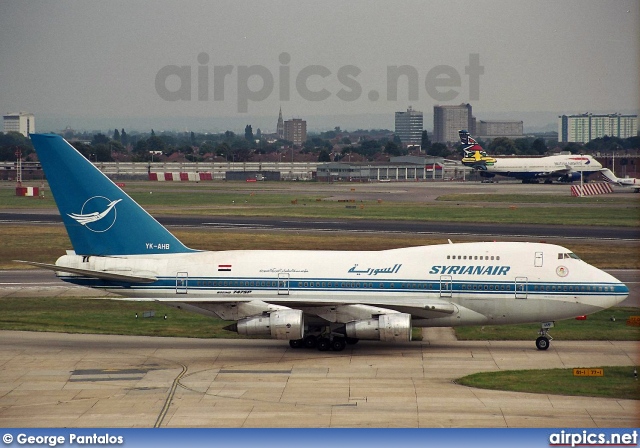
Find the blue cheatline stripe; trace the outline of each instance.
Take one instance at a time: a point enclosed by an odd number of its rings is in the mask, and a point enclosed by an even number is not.
[[[254,290],[273,291],[284,288],[294,291],[330,291],[353,292],[357,291],[387,293],[391,291],[416,294],[425,293],[440,293],[440,280],[410,280],[400,282],[380,281],[357,281],[342,279],[312,279],[283,281],[270,278],[216,277],[191,277],[186,280],[188,290],[215,291],[226,291],[250,288]],[[558,294],[563,295],[623,295],[629,292],[627,286],[616,283],[562,283],[556,282],[546,283],[540,282],[518,283],[525,288],[516,290],[514,281],[486,282],[446,281],[451,287],[447,292],[457,293],[513,295],[517,292],[538,295]],[[163,277],[151,284],[141,284],[117,282],[81,277],[62,277],[66,281],[84,286],[130,288],[151,290],[176,288],[176,277]],[[179,280],[185,281],[184,277]]]

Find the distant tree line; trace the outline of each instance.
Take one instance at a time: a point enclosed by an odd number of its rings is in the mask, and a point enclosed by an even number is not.
[[[76,149],[93,162],[109,162],[114,160],[144,162],[163,160],[177,153],[187,161],[204,161],[213,156],[232,162],[246,162],[261,154],[281,153],[292,148],[292,142],[284,140],[267,141],[258,128],[255,133],[249,123],[245,128],[243,136],[230,131],[219,133],[171,132],[128,133],[125,129],[115,129],[111,132],[77,133],[67,129],[62,134]],[[346,132],[337,127],[333,130],[309,135],[307,141],[294,151],[300,154],[309,155],[320,162],[346,161],[357,155],[359,160],[376,161],[409,154],[399,137],[388,130],[361,130]],[[640,148],[640,136],[623,139],[605,136],[594,140],[584,145],[573,143],[549,147],[543,138],[522,138],[518,139],[496,138],[488,142],[478,141],[490,155],[544,155],[559,148],[574,153],[616,153]],[[19,132],[0,133],[0,161],[14,161],[17,148],[21,150],[24,159],[34,152],[31,141]],[[432,143],[427,131],[423,131],[421,142],[422,153],[431,156],[455,159],[461,157],[461,145],[450,147],[441,143]]]
[[[23,158],[28,156],[35,151],[34,150],[30,140],[22,135],[21,133],[15,132],[10,132],[6,133],[0,133],[0,160],[5,161],[15,161],[16,159],[15,151],[20,150]]]

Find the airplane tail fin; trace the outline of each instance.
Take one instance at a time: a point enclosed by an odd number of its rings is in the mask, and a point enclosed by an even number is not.
[[[462,144],[467,145],[476,143],[474,139],[470,137],[470,133],[466,130],[459,130],[459,136]]]
[[[613,172],[607,168],[605,168],[600,170],[600,173],[610,182],[615,183],[619,183],[619,179],[615,176]]]
[[[184,253],[194,251],[185,246],[64,139],[56,134],[31,134],[30,136],[49,184],[75,252],[79,255],[127,255]]]
[[[466,153],[464,154],[474,153],[475,151],[479,151],[484,152],[484,150],[481,145],[480,145],[471,137],[470,133],[466,130],[459,130],[459,135],[461,143],[466,146],[462,150]]]

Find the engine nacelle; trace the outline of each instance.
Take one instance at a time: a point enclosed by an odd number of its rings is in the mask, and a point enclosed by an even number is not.
[[[240,320],[228,329],[236,331],[240,334],[251,336],[269,336],[276,339],[285,340],[303,339],[304,327],[303,312],[299,310],[285,309],[287,310],[278,310],[267,314],[245,318]]]
[[[558,181],[563,182],[570,182],[579,181],[581,176],[579,172],[570,172],[558,178]]]
[[[411,315],[404,313],[393,313],[391,314],[382,314],[376,318],[349,322],[345,325],[344,330],[346,337],[368,340],[393,341],[411,341]]]

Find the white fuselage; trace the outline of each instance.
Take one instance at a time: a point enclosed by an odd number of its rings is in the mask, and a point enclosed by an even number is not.
[[[464,243],[375,251],[227,251],[153,256],[95,257],[63,256],[56,265],[69,267],[156,277],[158,281],[147,284],[126,284],[61,273],[63,279],[77,284],[104,289],[128,297],[187,304],[219,314],[220,304],[261,303],[303,309],[306,314],[318,316],[328,313],[314,308],[364,304],[411,314],[413,326],[449,326],[491,323],[495,324],[548,321],[592,313],[615,305],[627,297],[629,289],[616,279],[579,259],[568,250],[559,246],[539,243]]]
[[[599,171],[603,166],[592,157],[585,155],[557,155],[538,158],[497,158],[495,163],[491,166],[487,166],[487,173],[497,174],[519,178],[527,178],[542,177],[559,176],[563,173],[571,172],[588,174]]]

